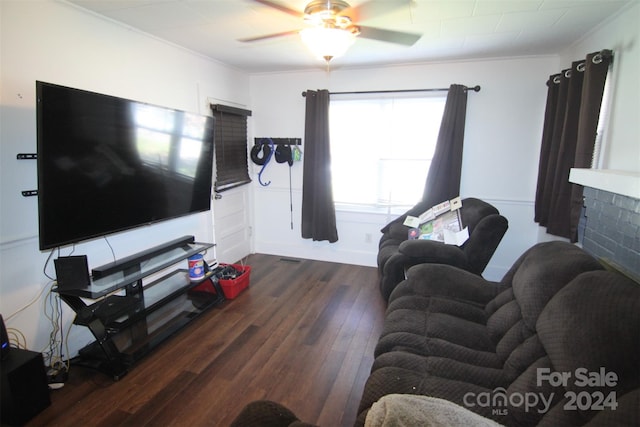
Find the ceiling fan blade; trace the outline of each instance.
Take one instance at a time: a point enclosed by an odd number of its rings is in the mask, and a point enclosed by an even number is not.
[[[358,25],[360,32],[359,37],[399,44],[407,46],[411,46],[417,42],[422,36],[421,34],[410,33],[390,30],[373,27],[362,26]]]
[[[377,17],[385,14],[411,5],[412,0],[391,0],[379,1],[369,0],[359,5],[348,8],[340,12],[340,15],[348,16],[355,22],[357,22]]]
[[[253,0],[253,1],[264,5],[278,10],[296,17],[302,18],[304,17],[304,13],[300,11],[292,9],[279,3],[273,1],[267,0]]]
[[[238,41],[243,42],[252,42],[264,40],[274,38],[291,35],[299,33],[300,30],[292,30],[290,31],[282,32],[259,36],[246,38],[238,39]]]

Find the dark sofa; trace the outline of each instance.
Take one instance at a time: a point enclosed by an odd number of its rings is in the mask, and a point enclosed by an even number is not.
[[[500,282],[489,282],[475,275],[448,265],[424,264],[410,268],[406,279],[391,294],[382,333],[375,351],[376,357],[361,400],[357,425],[364,425],[367,414],[374,402],[387,395],[421,395],[444,399],[504,425],[543,425],[547,426],[621,423],[625,425],[640,425],[640,411],[640,286],[619,274],[605,271],[596,260],[576,246],[562,242],[549,242],[536,245],[520,257]],[[603,387],[583,386],[579,378],[602,370],[618,377],[615,385]],[[613,401],[602,410],[588,411],[586,399],[594,400],[601,396],[615,396],[616,409],[612,411]],[[518,406],[520,396],[533,398],[534,394],[550,401],[545,405],[541,398],[535,407]],[[558,385],[544,375],[565,375],[568,380]],[[571,397],[580,397],[582,409],[572,410]],[[493,404],[478,400],[480,396],[491,397]]]

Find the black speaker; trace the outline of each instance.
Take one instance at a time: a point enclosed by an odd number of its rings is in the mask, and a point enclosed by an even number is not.
[[[58,287],[60,290],[81,289],[89,286],[90,280],[87,257],[83,255],[81,256],[72,256],[60,257],[54,260]]]
[[[7,331],[1,314],[0,317],[0,357],[3,361],[8,355],[10,350],[10,345]]]
[[[0,389],[1,407],[1,420],[3,424],[12,425],[22,425],[46,408],[50,405],[49,388],[42,354],[17,348],[13,348],[7,357],[0,365],[1,385]]]

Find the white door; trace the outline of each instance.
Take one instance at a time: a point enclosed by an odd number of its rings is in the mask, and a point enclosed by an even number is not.
[[[235,263],[250,254],[251,250],[250,238],[251,238],[249,195],[250,184],[237,187],[217,194],[214,198],[213,206],[214,216],[214,227],[216,239],[216,256],[218,262],[227,263]]]

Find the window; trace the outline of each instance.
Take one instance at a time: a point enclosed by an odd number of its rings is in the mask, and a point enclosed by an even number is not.
[[[166,172],[176,173],[176,176],[193,180],[196,176],[198,163],[202,149],[202,141],[205,128],[206,118],[198,115],[173,111],[160,108],[151,105],[134,103],[131,108],[136,125],[136,147],[141,160],[146,166],[162,169]]]
[[[220,192],[251,182],[248,173],[247,148],[247,116],[251,116],[251,111],[217,104],[211,106],[216,121],[215,126],[215,140],[216,168],[215,191]]]
[[[604,85],[600,112],[597,126],[591,165],[589,166],[593,169],[599,169],[603,168],[604,157],[601,154],[605,145],[606,141],[604,138],[605,133],[608,129],[609,123],[610,108],[613,94],[612,91],[612,80],[609,72],[607,74]]]
[[[358,99],[332,94],[330,106],[330,127],[332,172],[334,200],[338,206],[369,209],[405,209],[421,200],[427,175],[434,153],[446,99],[446,93],[427,95],[423,93],[410,95],[397,93],[384,97],[378,94],[364,98],[360,94]]]

